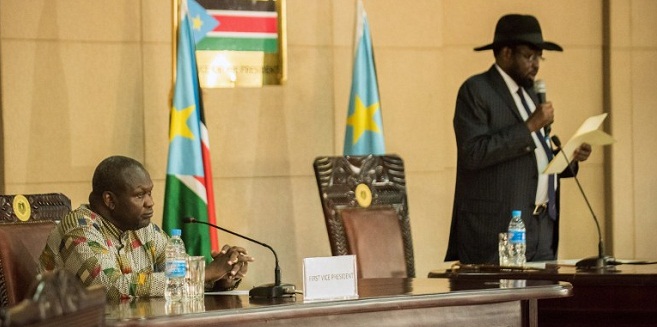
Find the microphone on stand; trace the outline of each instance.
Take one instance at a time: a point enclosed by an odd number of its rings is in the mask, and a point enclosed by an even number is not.
[[[540,79],[534,82],[534,90],[537,95],[540,104],[546,103],[546,86],[544,80]],[[551,130],[551,124],[544,125],[544,129],[546,137],[550,136]]]
[[[266,244],[232,231],[210,223],[198,220],[192,217],[187,217],[183,219],[183,223],[193,223],[204,224],[241,238],[252,242],[267,248],[274,254],[275,260],[275,282],[272,284],[268,284],[252,288],[249,292],[249,297],[264,298],[272,298],[291,297],[295,295],[295,286],[291,284],[281,284],[281,275],[279,263],[277,255],[273,248]]]
[[[585,258],[576,262],[576,268],[579,270],[614,270],[617,263],[613,257],[605,255],[605,250],[599,222],[585,193],[574,171],[570,165],[570,161],[563,148],[561,148],[561,143],[558,137],[555,134],[551,139],[563,155],[567,163],[568,168],[573,176],[593,218],[597,228],[597,232],[599,240],[598,245],[598,256]]]

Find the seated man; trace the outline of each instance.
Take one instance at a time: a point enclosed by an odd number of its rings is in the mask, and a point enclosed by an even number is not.
[[[85,286],[100,284],[106,288],[108,299],[125,299],[135,297],[163,296],[166,278],[164,273],[165,261],[165,248],[168,237],[159,227],[150,221],[153,216],[153,200],[151,194],[153,183],[149,174],[141,163],[131,158],[120,156],[113,156],[102,161],[95,170],[88,205],[82,205],[65,216],[57,227],[51,232],[45,248],[40,257],[40,271],[50,271],[58,268],[67,270],[78,276]],[[254,261],[243,248],[224,245],[221,252],[212,254],[214,260],[205,267],[205,283],[215,283],[226,290],[236,286],[247,271],[248,262]]]

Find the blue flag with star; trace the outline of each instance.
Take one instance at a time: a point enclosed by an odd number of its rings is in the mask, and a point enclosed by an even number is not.
[[[199,84],[191,13],[188,5],[194,1],[181,0],[180,5],[180,13],[177,38],[176,72],[172,105],[170,109],[169,130],[169,147],[165,187],[163,227],[166,232],[170,233],[172,229],[182,229],[182,238],[185,244],[187,253],[191,255],[203,255],[210,262],[212,250],[218,251],[218,241],[216,229],[211,229],[205,224],[184,224],[183,217],[193,217],[202,222],[216,224],[216,218],[209,141],[209,135],[205,121],[201,89]]]
[[[215,29],[220,23],[212,16],[207,12],[205,8],[193,0],[188,0],[188,6],[190,22],[194,37],[195,44],[204,39],[207,33]]]
[[[371,154],[380,155],[385,154],[385,145],[383,133],[383,124],[372,44],[367,16],[361,2],[358,1],[355,54],[353,66],[351,91],[350,96],[344,144],[344,155],[366,155]]]

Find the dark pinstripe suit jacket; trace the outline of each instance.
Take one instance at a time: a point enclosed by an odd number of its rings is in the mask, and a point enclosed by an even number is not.
[[[498,263],[497,234],[507,230],[512,210],[522,210],[522,214],[527,226],[527,243],[531,244],[537,237],[532,231],[530,216],[535,200],[538,177],[537,164],[534,154],[535,145],[529,132],[502,77],[493,65],[488,71],[470,78],[464,82],[458,93],[453,123],[457,142],[458,154],[456,186],[450,235],[445,261],[459,260],[463,263]],[[558,238],[558,218],[554,230],[550,232],[554,239],[554,252],[556,257]],[[536,104],[537,98],[533,90],[526,89]],[[531,259],[533,250],[528,248],[527,257]]]

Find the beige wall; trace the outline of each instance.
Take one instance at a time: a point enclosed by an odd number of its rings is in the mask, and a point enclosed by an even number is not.
[[[495,23],[501,14],[514,12],[534,14],[541,21],[545,38],[565,46],[565,53],[546,52],[540,75],[548,85],[548,96],[557,110],[553,131],[566,140],[586,117],[609,110],[608,130],[619,141],[610,148],[595,147],[591,159],[582,165],[580,180],[614,247],[607,251],[623,258],[654,258],[656,223],[654,198],[657,194],[657,178],[651,168],[655,160],[652,104],[656,104],[654,68],[657,64],[657,2],[650,0],[610,0],[611,14],[608,26],[603,18],[604,0],[504,1],[472,0],[365,0],[376,54],[388,152],[402,155],[406,164],[410,211],[418,277],[442,263],[447,242],[454,184],[456,153],[451,122],[456,92],[464,78],[487,69],[493,61],[491,52],[475,53],[471,48],[491,42]],[[106,156],[122,153],[144,161],[155,183],[156,210],[161,213],[166,165],[171,61],[171,3],[164,0],[116,0],[109,2],[70,0],[0,0],[0,58],[4,171],[4,193],[63,192],[71,197],[75,206],[86,202],[94,166]],[[315,156],[341,154],[350,81],[355,0],[287,0],[288,34],[288,82],[284,86],[244,89],[209,89],[204,92],[215,179],[216,202],[220,224],[271,244],[278,251],[285,281],[302,286],[301,261],[304,257],[331,255],[312,168]],[[594,225],[573,180],[563,182],[563,212],[561,258],[577,258],[596,254],[597,238]],[[221,233],[221,242],[245,244],[258,260],[241,288],[273,281],[273,259],[268,251]],[[604,47],[609,45],[611,65],[604,65]],[[605,26],[611,31],[608,43],[603,42]],[[606,94],[605,73],[610,77]]]
[[[621,257],[655,258],[657,227],[657,217],[654,212],[656,207],[655,201],[657,194],[657,174],[655,170],[656,149],[655,141],[657,137],[655,111],[654,107],[657,102],[657,93],[650,89],[657,81],[655,70],[657,66],[657,1],[645,0],[634,0],[630,1],[612,0],[610,4],[610,89],[610,113],[612,117],[610,129],[618,141],[612,148],[609,162],[611,174],[608,187],[613,190],[608,201],[612,205],[614,254]]]

